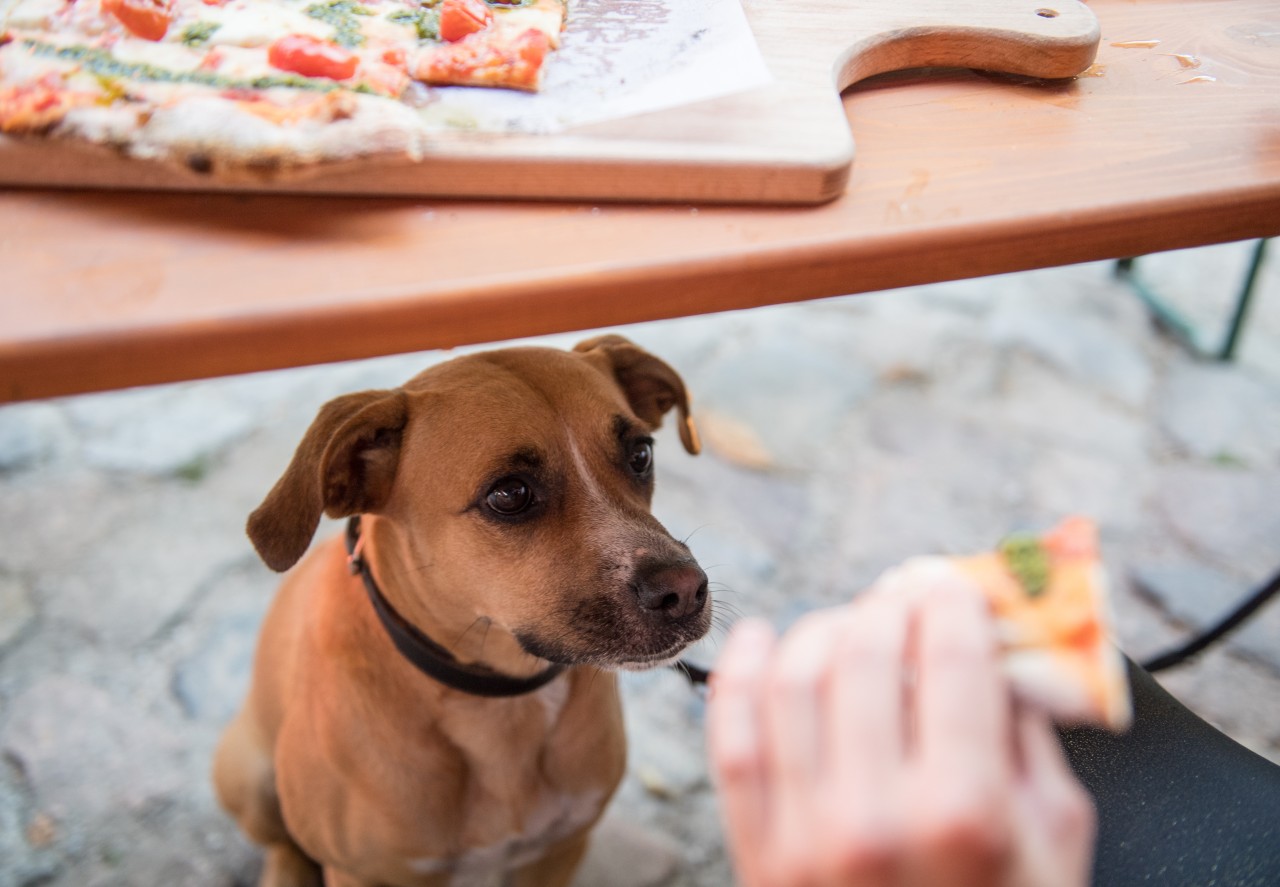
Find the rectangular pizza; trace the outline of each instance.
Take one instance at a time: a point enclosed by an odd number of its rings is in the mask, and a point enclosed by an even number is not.
[[[111,147],[132,158],[175,160],[203,173],[224,165],[265,170],[387,154],[417,159],[429,138],[421,110],[430,103],[432,86],[476,86],[538,91],[549,54],[558,48],[567,13],[566,0],[0,0],[0,133],[19,138],[70,138]]]

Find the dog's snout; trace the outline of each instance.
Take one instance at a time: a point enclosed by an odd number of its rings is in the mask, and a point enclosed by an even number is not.
[[[679,564],[659,567],[642,573],[636,586],[637,597],[642,608],[664,616],[673,621],[692,616],[700,612],[705,605],[708,592],[708,580],[702,569],[695,564]]]

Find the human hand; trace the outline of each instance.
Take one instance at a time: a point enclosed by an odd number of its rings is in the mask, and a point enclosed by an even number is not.
[[[746,620],[734,628],[717,663],[708,715],[709,753],[719,785],[723,819],[740,883],[748,887],[1080,887],[1089,882],[1094,829],[1093,804],[1069,770],[1046,715],[1014,703],[1000,671],[992,621],[980,592],[959,577],[924,560],[890,572],[852,604],[806,615],[780,641],[762,620]]]

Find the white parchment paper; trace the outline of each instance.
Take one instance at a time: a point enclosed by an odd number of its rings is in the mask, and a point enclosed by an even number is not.
[[[627,117],[714,98],[762,86],[771,79],[738,0],[571,0],[569,17],[560,50],[549,56],[542,91],[536,94],[463,87],[434,88],[422,115],[426,120],[443,126],[493,132],[551,133],[577,125]]]

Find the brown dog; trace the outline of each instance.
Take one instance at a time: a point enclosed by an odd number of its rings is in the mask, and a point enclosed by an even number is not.
[[[572,353],[542,348],[507,349],[458,358],[426,371],[399,389],[350,394],[323,406],[284,474],[249,520],[248,533],[267,565],[285,571],[303,557],[321,517],[363,516],[348,532],[351,558],[338,537],[319,546],[287,576],[262,627],[249,697],[219,744],[213,771],[218,797],[249,837],[267,848],[261,886],[325,883],[329,887],[438,887],[467,884],[560,885],[569,883],[586,847],[587,836],[622,777],[626,742],[613,668],[644,668],[669,661],[708,630],[707,579],[688,551],[649,514],[654,469],[650,433],[675,406],[685,449],[699,450],[683,382],[669,366],[619,336],[581,342]]]

